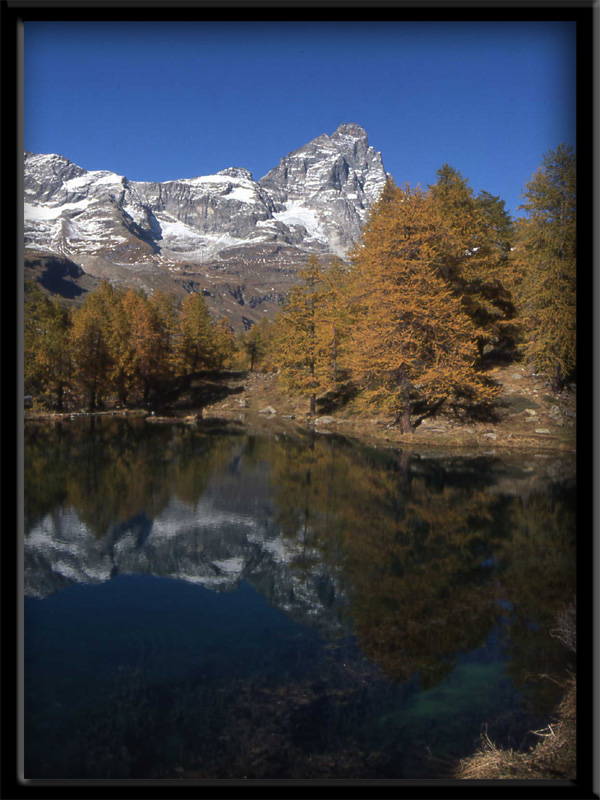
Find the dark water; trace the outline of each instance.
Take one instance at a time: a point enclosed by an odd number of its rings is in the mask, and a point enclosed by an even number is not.
[[[484,731],[499,745],[518,747],[538,741],[530,732],[548,723],[561,694],[557,684],[574,658],[551,633],[575,590],[575,466],[565,457],[448,457],[369,449],[332,436],[307,435],[249,436],[242,430],[173,427],[94,419],[49,427],[27,427],[25,439],[25,680],[25,778],[438,778],[448,776],[458,759],[474,752]]]

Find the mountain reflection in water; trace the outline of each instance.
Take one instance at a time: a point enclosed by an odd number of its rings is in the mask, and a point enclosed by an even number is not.
[[[263,436],[205,428],[147,426],[141,422],[91,419],[85,425],[27,426],[25,438],[25,776],[32,778],[408,778],[445,776],[455,760],[473,751],[484,726],[495,741],[520,747],[533,727],[546,722],[558,699],[556,683],[540,675],[562,676],[571,656],[550,633],[575,587],[575,490],[573,461],[563,458],[438,457],[360,447],[339,437],[310,434]]]

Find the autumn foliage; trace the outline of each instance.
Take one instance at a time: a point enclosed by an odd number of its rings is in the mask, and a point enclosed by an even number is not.
[[[522,208],[528,215],[519,222],[517,244],[514,254],[516,293],[524,329],[525,354],[535,369],[551,378],[554,390],[558,391],[569,376],[574,374],[576,361],[576,160],[573,148],[562,145],[544,156],[543,164],[526,185]]]
[[[275,323],[275,357],[282,385],[288,390],[310,397],[310,414],[315,414],[317,394],[335,387],[339,376],[339,353],[345,329],[345,305],[341,300],[343,293],[342,267],[337,263],[325,270],[313,255],[304,269],[299,272],[299,283],[292,291],[284,309]]]
[[[514,224],[501,199],[483,190],[476,196],[459,171],[446,164],[437,171],[437,181],[427,188],[399,187],[390,179],[373,207],[359,243],[349,257],[349,264],[321,265],[313,255],[273,327],[274,358],[284,390],[310,397],[310,413],[315,414],[316,398],[350,380],[358,389],[358,405],[387,411],[403,433],[412,432],[422,419],[445,406],[460,415],[487,412],[492,408],[498,390],[486,375],[486,359],[493,355],[505,358],[526,356],[534,367],[548,376],[556,392],[575,364],[575,249],[574,154],[564,146],[544,158],[544,167],[527,186],[525,209],[531,217]]]
[[[171,296],[158,292],[150,296],[131,288],[125,291],[103,281],[79,308],[67,310],[56,301],[49,301],[34,284],[27,286],[27,308],[25,318],[25,394],[31,394],[44,405],[59,410],[85,405],[91,411],[111,404],[154,403],[165,397],[174,382],[193,375],[200,370],[221,369],[227,366],[234,350],[233,334],[226,320],[215,321],[210,315],[201,294],[190,295],[180,304]]]
[[[439,255],[446,237],[430,195],[417,188],[406,187],[402,190],[390,186],[386,195],[376,206],[367,225],[362,241],[353,258],[352,291],[356,313],[356,322],[352,334],[351,362],[354,373],[363,385],[368,396],[393,412],[402,432],[412,431],[411,414],[418,410],[423,413],[437,409],[444,403],[480,405],[491,402],[495,392],[477,368],[477,328],[439,268]]]

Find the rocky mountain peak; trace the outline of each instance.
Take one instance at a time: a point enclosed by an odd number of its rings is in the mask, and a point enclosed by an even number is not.
[[[339,139],[345,137],[355,139],[363,139],[368,143],[367,133],[363,127],[354,123],[342,123],[331,136],[332,139]]]
[[[359,125],[352,123],[343,123],[331,136],[323,134],[280,160],[279,164],[258,182],[282,205],[289,216],[296,214],[299,207],[316,212],[322,237],[326,238],[330,250],[342,257],[357,240],[369,209],[383,189],[387,178],[380,154],[369,146],[366,131]]]
[[[252,174],[248,169],[241,167],[230,167],[219,171],[216,175],[222,175],[240,179],[254,180]]]
[[[213,297],[213,288],[218,285],[232,297],[218,313],[224,313],[238,325],[256,321],[266,309],[273,311],[295,280],[297,268],[313,254],[344,256],[358,239],[370,207],[378,199],[387,179],[380,154],[369,145],[365,129],[354,123],[343,123],[330,135],[324,133],[281,159],[278,165],[257,182],[245,167],[229,167],[213,175],[162,182],[135,182],[107,170],[87,171],[59,155],[25,153],[25,247],[34,262],[58,256],[81,268],[87,275],[146,289],[178,287],[178,291],[197,291],[199,285]],[[245,306],[243,314],[230,303]]]

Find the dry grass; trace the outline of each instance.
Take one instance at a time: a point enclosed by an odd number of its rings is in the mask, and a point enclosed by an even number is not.
[[[556,713],[557,721],[541,731],[534,732],[541,738],[538,744],[528,752],[521,752],[499,748],[485,734],[482,740],[482,746],[474,755],[460,761],[455,776],[460,779],[559,779],[574,780],[576,776],[576,684],[574,678],[570,678],[565,688],[566,693]]]
[[[556,712],[556,722],[548,725],[545,729],[534,732],[541,740],[526,753],[497,747],[486,734],[482,738],[482,746],[474,755],[461,760],[455,771],[455,777],[462,779],[553,779],[576,780],[576,679],[571,675],[563,686],[565,694]],[[550,633],[560,640],[571,652],[576,653],[576,603],[574,601],[564,607],[558,618],[557,628]]]

